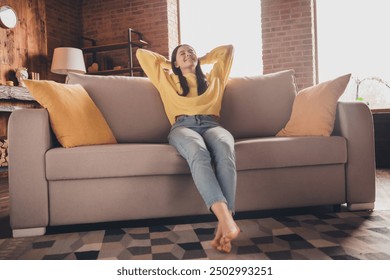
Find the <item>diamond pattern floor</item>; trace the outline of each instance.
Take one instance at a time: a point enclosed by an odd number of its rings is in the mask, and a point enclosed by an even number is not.
[[[188,259],[296,259],[300,260],[309,259],[323,260],[332,259],[381,259],[390,260],[390,211],[375,211],[373,212],[345,212],[326,214],[312,214],[241,220],[236,221],[242,232],[234,242],[231,254],[220,253],[211,247],[210,242],[214,234],[216,222],[130,228],[111,228],[82,232],[76,232],[57,234],[50,234],[40,237],[0,239],[0,259],[130,259],[155,260]]]

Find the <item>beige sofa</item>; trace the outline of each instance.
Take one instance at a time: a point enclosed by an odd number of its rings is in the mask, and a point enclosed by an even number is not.
[[[9,181],[11,201],[11,222],[14,237],[45,234],[46,227],[51,226],[204,214],[208,212],[194,185],[186,162],[167,141],[170,125],[165,115],[159,94],[147,78],[110,76],[92,76],[69,74],[69,83],[81,83],[103,113],[119,144],[60,148],[50,129],[48,112],[44,109],[26,109],[13,112],[9,122]],[[221,112],[221,124],[235,136],[238,177],[236,211],[247,211],[297,207],[347,204],[350,210],[373,209],[375,197],[375,171],[372,115],[365,104],[358,102],[339,102],[334,132],[331,137],[278,137],[274,136],[289,120],[296,91],[293,71],[284,71],[258,77],[231,78],[227,86]]]

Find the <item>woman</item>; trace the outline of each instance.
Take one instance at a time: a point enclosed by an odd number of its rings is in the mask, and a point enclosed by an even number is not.
[[[233,56],[233,46],[229,45],[217,47],[203,57],[198,58],[193,48],[188,45],[178,45],[172,53],[171,61],[156,53],[141,49],[137,50],[137,57],[145,73],[160,93],[168,119],[172,125],[168,140],[188,162],[195,184],[207,206],[216,216],[218,220],[218,225],[215,237],[212,242],[213,247],[224,252],[231,252],[231,241],[237,237],[240,231],[233,218],[236,187],[236,174],[234,144],[234,140],[231,134],[219,125],[218,120],[224,91],[231,68]],[[201,68],[201,64],[214,64],[211,72],[206,77]]]

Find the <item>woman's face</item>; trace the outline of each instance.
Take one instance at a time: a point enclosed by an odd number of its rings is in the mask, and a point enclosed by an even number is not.
[[[195,69],[198,62],[198,59],[195,51],[191,46],[187,45],[181,45],[177,51],[175,65],[178,68],[180,68],[183,74],[190,73],[195,73]]]

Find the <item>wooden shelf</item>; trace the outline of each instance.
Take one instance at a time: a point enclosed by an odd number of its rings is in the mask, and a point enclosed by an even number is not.
[[[90,53],[106,51],[123,49],[126,48],[128,48],[128,42],[122,42],[124,43],[110,44],[106,45],[98,46],[85,47],[82,49],[84,53]]]
[[[371,112],[374,114],[386,113],[390,113],[390,108],[382,108],[380,109],[371,109]]]
[[[107,51],[118,50],[128,48],[130,43],[133,46],[138,47],[142,47],[147,45],[148,43],[142,40],[140,40],[140,41],[128,43],[129,42],[124,42],[120,43],[103,45],[101,46],[97,46],[85,47],[82,49],[84,53],[90,53]]]
[[[84,54],[92,54],[92,61],[97,63],[98,52],[107,52],[115,50],[126,50],[128,55],[128,60],[127,67],[117,70],[113,69],[107,70],[107,69],[94,72],[89,72],[86,74],[93,75],[105,75],[128,74],[133,77],[134,72],[141,72],[142,74],[142,69],[139,67],[134,67],[133,62],[133,47],[137,48],[141,48],[149,44],[141,38],[143,34],[130,28],[128,30],[128,41],[126,42],[96,46],[84,47],[82,50]],[[136,34],[138,38],[135,40],[132,39],[132,34]],[[84,38],[85,39],[91,40],[94,45],[95,41],[92,39]],[[100,64],[99,68],[102,66]],[[103,66],[104,69],[106,66]]]
[[[105,70],[93,72],[89,72],[86,74],[91,75],[113,75],[122,74],[126,74],[130,73],[130,68],[121,68],[123,69],[113,70]],[[132,72],[142,72],[142,68],[138,67],[134,67],[132,70],[134,71]]]

